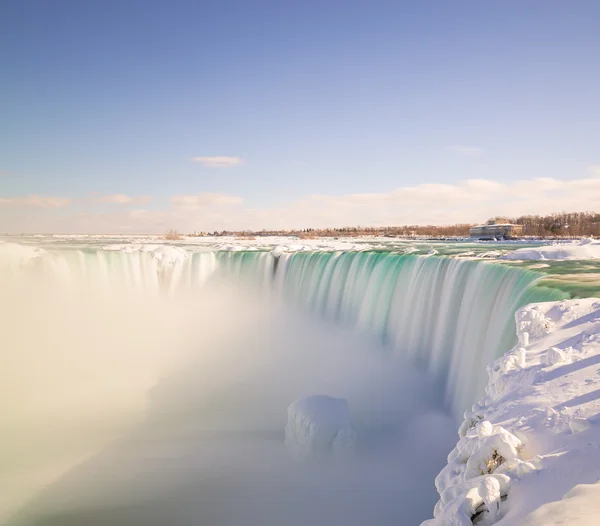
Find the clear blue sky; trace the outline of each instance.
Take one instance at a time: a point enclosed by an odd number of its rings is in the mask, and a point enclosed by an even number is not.
[[[0,4],[0,176],[0,219],[7,223],[33,213],[26,196],[52,196],[70,200],[69,207],[37,206],[49,214],[121,214],[133,208],[172,214],[172,195],[194,196],[217,193],[243,198],[243,207],[267,221],[312,195],[384,194],[425,183],[456,185],[469,178],[509,182],[547,177],[562,181],[585,179],[600,163],[600,1],[550,0],[447,1],[219,0],[212,1],[54,0],[3,0]],[[88,200],[117,194],[152,197],[151,202],[97,203]],[[228,167],[207,166],[193,157],[239,157],[240,164]]]

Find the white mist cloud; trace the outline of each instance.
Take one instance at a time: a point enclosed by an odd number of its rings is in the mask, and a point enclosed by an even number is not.
[[[442,415],[434,384],[398,356],[379,348],[372,338],[305,319],[267,295],[214,281],[201,288],[185,286],[166,296],[151,278],[138,288],[128,272],[113,272],[107,281],[105,265],[91,265],[86,273],[73,272],[73,287],[63,288],[49,266],[19,267],[18,273],[0,273],[0,318],[5,322],[0,377],[5,394],[0,400],[3,423],[11,432],[3,435],[3,451],[9,459],[0,473],[0,516],[21,507],[23,525],[46,519],[65,525],[75,513],[81,525],[109,512],[112,524],[133,524],[142,512],[147,525],[165,524],[164,517],[191,518],[190,524],[242,524],[246,526],[326,524],[361,526],[376,517],[375,524],[418,524],[429,515],[438,495],[431,483],[456,439],[455,422]],[[287,406],[299,398],[316,392],[345,397],[354,413],[353,420],[365,449],[345,463],[297,463],[285,449],[283,439]]]
[[[122,194],[112,194],[94,198],[93,197],[92,201],[97,203],[118,204],[136,204],[134,203],[144,204],[148,203],[152,200],[151,196],[137,196],[133,197]]]
[[[236,166],[241,164],[243,160],[239,157],[225,156],[209,156],[207,157],[196,157],[192,158],[192,161],[200,163],[205,167],[218,168],[224,168]]]
[[[594,177],[600,177],[600,165],[594,165],[587,168],[586,172],[589,176]]]
[[[32,206],[46,208],[59,208],[67,206],[72,203],[69,198],[51,196],[33,195],[27,195],[29,196],[0,197],[0,205],[25,206]]]
[[[163,233],[172,228],[185,232],[193,231],[282,229],[311,227],[374,226],[416,224],[431,224],[476,223],[495,216],[517,216],[525,214],[545,214],[564,211],[595,211],[600,203],[600,176],[595,176],[597,167],[590,167],[586,172],[586,177],[568,180],[545,177],[507,181],[497,181],[485,179],[467,179],[451,184],[427,183],[397,188],[386,192],[335,195],[315,194],[302,197],[294,201],[279,203],[271,207],[253,208],[246,205],[242,197],[223,193],[206,193],[171,196],[168,208],[150,210],[139,206],[131,210],[98,214],[91,209],[68,215],[52,215],[49,209],[69,205],[69,199],[34,196],[0,199],[0,204],[10,204],[14,206],[0,206],[0,219],[6,231],[22,232],[125,233]],[[115,200],[125,203],[125,199],[120,197]]]

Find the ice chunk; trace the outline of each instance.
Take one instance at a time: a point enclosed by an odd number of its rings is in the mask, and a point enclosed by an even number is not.
[[[555,347],[552,347],[546,351],[545,355],[542,356],[542,364],[549,366],[555,365],[559,363],[570,361],[570,359],[563,350],[559,349]]]
[[[291,452],[301,457],[320,457],[330,455],[343,455],[353,452],[356,440],[356,434],[351,424],[349,407],[345,399],[322,395],[313,395],[301,399],[288,406],[288,419],[285,431],[285,444]]]

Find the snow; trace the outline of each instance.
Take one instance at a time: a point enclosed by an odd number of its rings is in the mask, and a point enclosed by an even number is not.
[[[288,420],[285,429],[285,444],[292,454],[302,458],[321,458],[328,455],[343,456],[353,452],[356,439],[356,434],[351,424],[349,407],[345,399],[322,395],[313,395],[301,399],[288,406]]]
[[[524,248],[518,249],[503,256],[503,259],[514,260],[581,260],[600,259],[600,240],[585,239],[570,243],[555,243],[550,245],[532,248]]]
[[[566,526],[595,526],[598,524],[600,515],[600,484],[596,483],[594,484],[585,484],[577,485],[571,490],[559,501],[543,505],[534,512],[525,518],[524,524],[535,526],[553,526],[557,525]]]
[[[219,251],[225,251],[232,252],[248,250],[253,250],[256,248],[254,247],[245,247],[241,245],[229,244],[221,244],[223,245],[218,245],[215,249]]]
[[[310,251],[311,247],[307,245],[301,244],[289,244],[287,245],[278,245],[273,248],[272,252],[273,256],[278,257],[284,253],[290,253],[304,251]]]
[[[596,525],[600,511],[600,454],[600,300],[595,298],[527,305],[516,313],[519,342],[514,349],[488,366],[488,384],[485,397],[466,414],[459,431],[459,441],[448,457],[448,463],[434,481],[440,497],[434,511],[434,518],[424,522],[426,526],[515,525],[542,526],[554,524]]]

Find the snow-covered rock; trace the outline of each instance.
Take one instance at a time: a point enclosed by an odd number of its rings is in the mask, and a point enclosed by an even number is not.
[[[303,458],[319,458],[330,455],[341,456],[353,453],[356,440],[356,434],[352,426],[348,404],[345,399],[322,395],[313,395],[301,399],[288,406],[288,419],[285,431],[285,444],[292,453]]]
[[[600,299],[591,298],[528,305],[516,313],[519,345],[487,367],[489,379],[485,397],[467,413],[459,431],[459,441],[448,457],[448,463],[435,480],[440,499],[434,508],[434,518],[422,523],[427,526],[514,525],[600,524],[600,508],[597,503],[600,485],[578,486],[600,480],[600,314]]]

